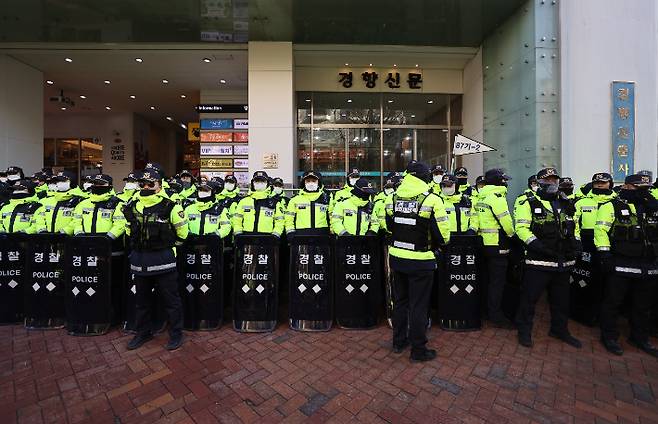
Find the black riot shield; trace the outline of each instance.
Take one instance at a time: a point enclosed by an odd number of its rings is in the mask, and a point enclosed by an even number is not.
[[[504,315],[512,322],[516,322],[516,314],[520,304],[521,288],[523,278],[525,254],[525,247],[523,243],[518,237],[514,236],[510,241],[510,251],[508,257],[507,279],[504,287],[501,308]],[[486,309],[486,296],[483,305]]]
[[[111,326],[112,314],[112,252],[110,239],[104,236],[94,235],[82,235],[67,239],[67,243],[65,268],[66,284],[66,306],[67,332],[72,335],[96,335],[105,334]]]
[[[331,250],[331,240],[329,236],[307,236],[295,235],[290,242],[290,276],[289,299],[289,322],[292,329],[302,331],[330,331],[333,319],[333,271]]]
[[[474,235],[452,235],[449,243],[445,248],[442,272],[440,277],[438,305],[438,316],[439,324],[444,330],[465,331],[477,330],[481,328],[480,293],[480,277],[478,269],[480,238]]]
[[[233,298],[233,323],[235,331],[246,332],[265,332],[274,330],[277,323],[279,270],[280,240],[273,235],[261,234],[243,234],[235,237],[235,267]]]
[[[389,247],[386,243],[383,248],[383,262],[384,282],[385,304],[385,313],[387,325],[391,328],[393,327],[393,293],[392,289],[393,285],[393,278],[394,274],[390,266],[389,261]]]
[[[19,322],[23,319],[23,297],[25,282],[30,281],[25,278],[25,236],[20,234],[8,234],[0,236],[0,324],[11,324]]]
[[[184,309],[184,328],[188,330],[209,330],[219,328],[223,320],[223,243],[221,237],[214,235],[189,237],[179,249],[179,265],[180,291]]]
[[[571,272],[570,285],[570,312],[571,318],[583,324],[590,326],[596,325],[598,318],[598,314],[603,295],[603,277],[595,265],[597,260],[596,250],[582,251],[581,256],[576,260],[576,264]]]
[[[26,245],[25,269],[27,278],[27,285],[24,289],[24,305],[25,327],[29,329],[48,329],[63,328],[65,323],[65,291],[66,287],[65,278],[65,258],[66,236],[61,234],[53,234],[49,233],[31,235]]]
[[[336,240],[335,249],[335,315],[337,324],[341,327],[349,329],[366,329],[374,327],[378,324],[380,314],[382,294],[381,273],[381,249],[379,236],[341,236]]]

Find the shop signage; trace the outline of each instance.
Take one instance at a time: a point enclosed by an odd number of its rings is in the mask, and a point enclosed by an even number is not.
[[[248,119],[234,119],[234,128],[237,129],[248,129]]]
[[[229,132],[202,132],[200,135],[200,142],[233,142],[233,133]]]
[[[213,144],[202,144],[200,147],[200,156],[228,156],[233,155],[233,146],[229,145]]]
[[[126,159],[126,151],[127,147],[120,138],[113,139],[113,143],[110,149],[111,161],[114,164],[118,164],[125,163]]]
[[[246,132],[235,132],[237,133],[233,133],[233,141],[236,142],[248,142],[248,133]]]
[[[273,152],[269,152],[271,153],[265,153],[264,152],[262,161],[264,170],[265,169],[277,169],[279,168],[278,159],[278,154]]]
[[[248,168],[249,166],[249,160],[247,159],[234,159],[233,162],[233,167],[236,168]]]
[[[233,160],[229,158],[200,158],[200,168],[209,169],[229,169],[233,167]]]
[[[390,89],[399,89],[405,86],[411,89],[422,89],[422,74],[418,72],[411,72],[403,73],[394,71],[381,74],[374,70],[367,70],[359,74],[352,71],[343,71],[338,73],[338,82],[345,88],[352,88],[359,84],[368,89],[374,89],[379,84],[383,84]]]
[[[635,133],[635,83],[626,81],[613,81],[612,86],[612,171],[614,182],[623,182],[626,176],[634,173],[634,155]]]
[[[188,122],[187,128],[188,130],[188,141],[199,141],[200,131],[200,123],[198,122]]]
[[[234,147],[233,145],[234,155],[248,155],[249,152],[248,145],[235,145]]]
[[[226,105],[222,104],[199,104],[195,106],[195,110],[200,113],[248,113],[248,105],[242,104],[230,104]]]
[[[202,119],[200,122],[200,126],[201,130],[206,130],[227,129],[233,129],[233,119]]]

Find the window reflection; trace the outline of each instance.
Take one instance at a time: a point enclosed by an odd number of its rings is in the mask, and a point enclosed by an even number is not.
[[[383,128],[383,172],[385,176],[388,172],[403,171],[406,167],[408,163],[413,157],[414,129],[401,129]]]

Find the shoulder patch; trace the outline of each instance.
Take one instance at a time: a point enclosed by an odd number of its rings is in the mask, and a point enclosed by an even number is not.
[[[185,212],[182,210],[181,210],[178,212],[178,216],[182,219],[186,218],[185,217]]]

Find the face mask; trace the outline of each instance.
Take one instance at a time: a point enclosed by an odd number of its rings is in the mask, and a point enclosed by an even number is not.
[[[10,181],[16,181],[20,180],[20,175],[16,174],[11,174],[7,176],[7,179]]]
[[[5,183],[9,180],[8,179],[7,177],[0,177],[0,182]]]
[[[228,191],[233,191],[235,188],[235,184],[233,183],[226,183],[225,185],[225,189]]]
[[[154,195],[155,193],[155,189],[150,189],[144,188],[140,190],[140,195],[144,197]]]
[[[61,192],[65,192],[69,190],[70,188],[70,181],[61,181],[56,183],[56,191]]]
[[[468,184],[468,178],[466,177],[458,177],[457,180],[460,185],[464,185]]]
[[[83,190],[87,191],[88,190],[91,188],[92,184],[93,183],[86,182],[84,183],[83,184]]]
[[[283,187],[275,186],[274,185],[273,192],[275,195],[279,195],[283,193]]]
[[[100,195],[108,193],[112,190],[112,186],[92,186],[90,189],[91,193],[96,195]]]
[[[449,196],[454,194],[455,192],[455,185],[448,187],[442,187],[441,190],[443,194]]]
[[[560,190],[563,191],[561,192],[568,196],[572,194],[573,194],[573,188],[569,188],[568,189],[564,189]]]
[[[138,187],[137,183],[133,182],[126,182],[124,188],[124,190],[136,190]]]
[[[392,188],[388,187],[390,188],[386,188],[385,187],[384,192],[387,196],[393,194],[394,192],[394,188]]]
[[[368,200],[370,197],[371,196],[367,193],[359,189],[353,189],[352,192],[355,196],[362,200]]]
[[[254,182],[253,185],[255,191],[262,191],[266,190],[267,186],[267,183],[265,182]]]
[[[612,190],[611,189],[599,188],[592,188],[591,190],[593,194],[600,195],[608,195],[612,194]]]
[[[314,192],[318,190],[319,184],[318,182],[309,182],[305,183],[305,190],[309,192]]]
[[[558,184],[541,184],[540,182],[540,187],[538,191],[538,192],[540,196],[553,197],[556,195],[559,189]]]
[[[354,186],[358,179],[359,178],[350,177],[349,180],[349,184],[350,186]]]
[[[539,188],[539,185],[532,184],[534,185],[530,185],[532,186],[530,187],[533,192],[537,192]]]
[[[198,194],[198,198],[200,199],[204,199],[209,198],[212,196],[212,192],[210,191],[199,191]]]
[[[51,191],[57,191],[57,184],[48,184],[48,190]]]
[[[439,183],[440,183],[442,179],[442,175],[433,175],[433,181],[438,184]]]
[[[192,183],[191,182],[183,181],[182,184],[183,188],[186,189],[190,188]]]

